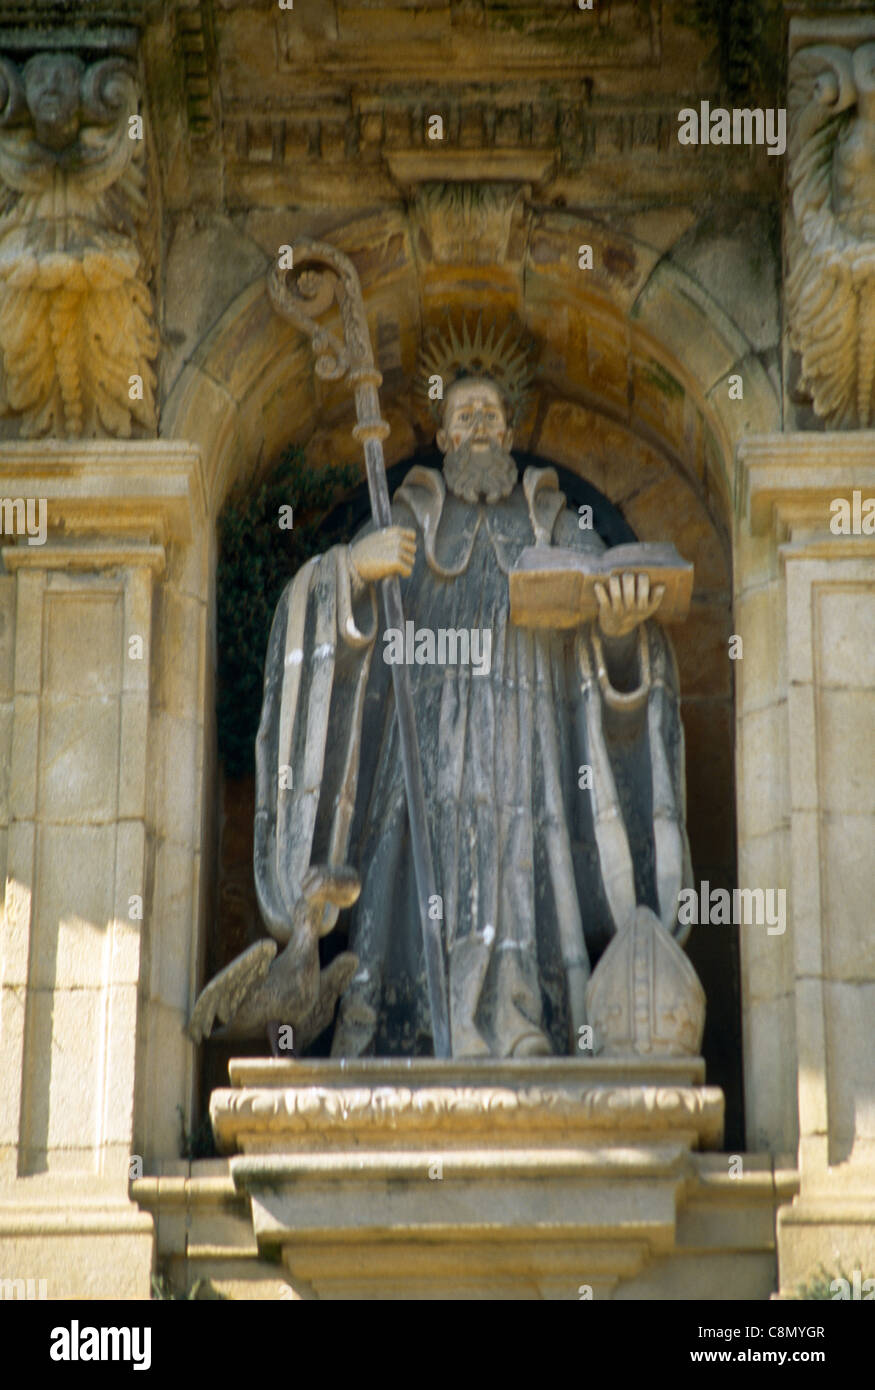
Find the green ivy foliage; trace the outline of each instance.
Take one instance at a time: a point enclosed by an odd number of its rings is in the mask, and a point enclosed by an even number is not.
[[[339,495],[359,480],[359,470],[350,466],[335,466],[316,473],[307,469],[301,449],[289,448],[269,476],[252,490],[236,489],[229,497],[219,519],[219,554],[217,576],[217,624],[218,670],[217,714],[219,754],[228,776],[244,776],[254,771],[254,745],[262,703],[264,662],[274,611],[284,585],[308,558],[326,549],[339,538],[348,519],[343,508],[333,508]],[[281,506],[292,506],[294,526],[284,531],[279,524]],[[328,535],[323,523],[330,511],[332,523]]]
[[[853,1286],[853,1278],[842,1268],[836,1273],[830,1274],[821,1263],[818,1270],[809,1279],[807,1283],[798,1285],[795,1297],[795,1301],[840,1301],[832,1290],[831,1286],[833,1282],[842,1279],[849,1285]]]

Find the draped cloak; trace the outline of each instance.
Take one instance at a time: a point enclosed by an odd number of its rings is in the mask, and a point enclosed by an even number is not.
[[[599,554],[604,543],[566,507],[554,470],[529,468],[506,500],[472,505],[447,492],[441,472],[414,466],[393,499],[393,523],[418,532],[413,573],[401,582],[405,619],[417,629],[490,632],[491,664],[411,664],[410,671],[437,882],[449,973],[453,1056],[575,1051],[577,1029],[585,1022],[584,987],[600,953],[637,904],[648,904],[677,938],[677,892],[692,881],[684,822],[684,758],[675,662],[664,631],[652,620],[624,639],[601,638],[594,622],[567,631],[527,631],[509,620],[508,573],[525,546],[558,545]],[[277,606],[266,661],[264,702],[256,749],[255,877],[262,915],[275,938],[288,941],[302,876],[311,863],[351,864],[361,879],[361,895],[348,915],[349,946],[359,957],[359,968],[341,1001],[331,1049],[334,1056],[430,1054],[432,1045],[421,930],[387,642],[374,588],[356,576],[348,546],[337,546],[306,564],[286,587]],[[334,925],[338,909],[326,906],[323,927]]]

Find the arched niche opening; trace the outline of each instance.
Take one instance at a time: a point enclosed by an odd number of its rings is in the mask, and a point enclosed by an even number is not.
[[[613,260],[622,273],[580,273],[575,252],[583,233],[575,214],[529,210],[525,233],[511,237],[496,263],[453,264],[415,234],[403,211],[387,210],[333,230],[331,240],[352,259],[360,274],[371,337],[383,375],[380,403],[393,429],[386,445],[387,465],[413,460],[431,441],[411,404],[411,387],[423,326],[449,309],[513,312],[538,343],[536,389],[514,445],[598,487],[642,540],[671,540],[697,567],[690,619],[674,636],[680,671],[687,758],[688,819],[696,879],[730,889],[736,884],[733,671],[727,648],[732,628],[732,563],[735,445],[746,432],[777,428],[781,414],[774,385],[757,355],[723,308],[670,261],[630,236],[611,235],[624,252]],[[162,435],[194,441],[201,449],[212,528],[233,485],[262,479],[289,442],[304,448],[308,466],[316,471],[333,461],[359,462],[351,404],[344,386],[315,379],[310,344],[273,312],[261,277],[232,303],[183,368],[162,410]],[[743,1146],[737,928],[694,928],[689,949],[709,995],[706,1041],[710,1080],[725,1087],[728,1145]],[[212,929],[220,835],[207,836],[201,954]],[[218,805],[219,769],[207,753],[204,792],[207,805]],[[728,378],[744,372],[744,402],[729,399]],[[207,677],[205,723],[210,727],[214,697]],[[223,1061],[216,1067],[209,1085],[226,1082]],[[216,553],[214,528],[209,561],[214,580]]]
[[[688,623],[671,631],[679,666],[686,747],[687,821],[696,883],[706,878],[714,887],[734,887],[734,808],[731,687],[726,651],[731,628],[726,537],[704,503],[655,450],[592,411],[556,397],[548,402],[529,438],[539,441],[538,449],[513,450],[521,472],[529,465],[555,467],[569,507],[592,506],[594,527],[608,546],[638,539],[671,540],[696,566],[695,599]],[[215,927],[207,943],[207,979],[265,932],[259,917],[252,870],[253,775],[230,777],[220,768],[218,795],[220,807]],[[727,1101],[727,1143],[735,1149],[743,1145],[739,960],[736,928],[694,927],[687,949],[705,987],[708,1003],[704,1050],[710,1082],[723,1086]],[[367,489],[363,481],[346,492],[320,525],[320,549],[350,540],[369,515]],[[205,1094],[227,1081],[227,1060],[233,1055],[263,1055],[266,1043],[210,1043],[203,1048],[202,1083]],[[333,430],[325,427],[312,435],[305,456],[313,468],[342,453],[339,431],[350,424],[345,420]],[[391,492],[415,463],[438,468],[442,457],[427,443],[388,469]],[[346,946],[346,914],[342,914],[337,930],[322,943],[325,960]],[[310,1050],[309,1055],[328,1055],[330,1030]]]

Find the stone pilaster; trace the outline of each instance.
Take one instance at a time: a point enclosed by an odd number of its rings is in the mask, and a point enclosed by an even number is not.
[[[183,1034],[192,984],[200,892],[200,796],[205,620],[203,575],[204,503],[197,451],[178,445],[17,444],[0,447],[0,489],[5,500],[32,499],[46,506],[43,536],[8,535],[15,512],[5,510],[2,592],[7,623],[5,693],[11,697],[11,716],[1,722],[11,769],[2,808],[6,861],[0,1020],[0,1065],[5,1079],[0,1112],[0,1269],[5,1277],[45,1277],[49,1296],[148,1296],[152,1254],[152,1223],[128,1201],[128,1182],[157,1144],[172,1153],[180,1107],[189,1110],[193,1053]]]
[[[862,504],[875,496],[875,432],[758,436],[739,448],[741,536],[738,625],[746,643],[739,710],[739,784],[744,788],[739,826],[740,876],[756,885],[788,888],[787,933],[762,942],[758,955],[742,944],[746,1013],[746,1079],[749,1123],[777,1142],[787,1141],[788,1090],[783,1078],[793,1077],[798,1108],[800,1195],[778,1220],[781,1290],[791,1291],[820,1267],[875,1270],[875,1054],[867,1042],[875,1009],[875,953],[871,932],[871,852],[875,837],[875,664],[875,536],[862,528]],[[757,701],[769,697],[769,727],[756,734]],[[839,531],[839,498],[847,506],[850,534]],[[768,1106],[778,1107],[769,1131]]]

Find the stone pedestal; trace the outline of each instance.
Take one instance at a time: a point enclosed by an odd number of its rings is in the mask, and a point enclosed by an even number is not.
[[[872,854],[875,836],[875,535],[835,533],[830,526],[836,499],[875,497],[875,431],[757,437],[740,447],[740,556],[738,630],[745,640],[739,705],[740,881],[749,886],[788,888],[787,934],[752,942],[752,929],[743,929],[742,954],[745,983],[749,1139],[780,1126],[793,1090],[798,1106],[800,1196],[778,1216],[781,1291],[792,1292],[824,1266],[831,1274],[862,1268],[864,1278],[875,1274],[875,1054],[871,1041],[875,1007],[875,941],[871,930]]]
[[[212,1093],[211,1116],[219,1148],[234,1152],[229,1168],[236,1190],[249,1196],[258,1252],[281,1255],[292,1290],[302,1297],[580,1297],[586,1287],[602,1298],[675,1245],[679,1201],[692,1174],[691,1152],[719,1147],[722,1139],[723,1092],[705,1085],[701,1060],[631,1063],[546,1059],[466,1064],[419,1059],[406,1064],[384,1059],[356,1062],[236,1061],[229,1064],[233,1087]]]
[[[148,1148],[174,1141],[191,1086],[192,1050],[182,1033],[190,1001],[199,897],[201,760],[205,624],[204,504],[198,452],[175,444],[52,443],[0,447],[0,489],[5,497],[43,499],[48,523],[42,545],[6,534],[0,580],[0,762],[9,770],[0,787],[0,864],[6,876],[0,994],[0,1276],[46,1278],[48,1297],[148,1297],[153,1256],[152,1220],[128,1200],[129,1176],[142,1173]]]

